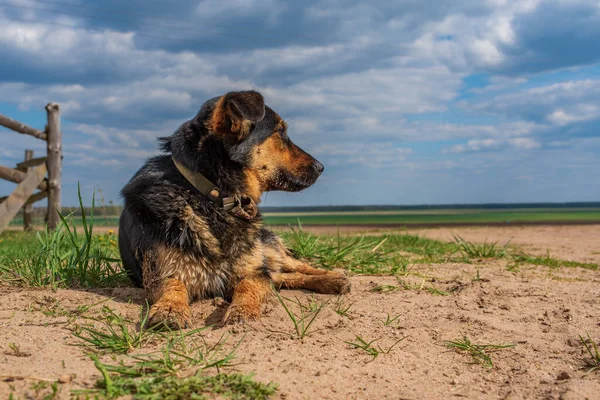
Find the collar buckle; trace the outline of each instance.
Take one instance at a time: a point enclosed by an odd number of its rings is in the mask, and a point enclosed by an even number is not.
[[[225,211],[229,211],[235,207],[239,204],[239,200],[235,197],[225,197],[221,200],[223,204],[222,207]]]

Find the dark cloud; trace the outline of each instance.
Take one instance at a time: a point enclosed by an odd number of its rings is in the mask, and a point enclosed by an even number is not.
[[[600,62],[600,47],[597,42],[600,35],[600,8],[596,1],[582,2],[564,2],[547,1],[539,3],[537,7],[529,12],[518,14],[511,22],[517,39],[513,46],[508,46],[504,49],[508,59],[506,63],[500,71],[509,74],[535,73],[567,67],[578,66]]]

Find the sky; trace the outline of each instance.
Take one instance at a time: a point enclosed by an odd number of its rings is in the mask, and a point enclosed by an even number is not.
[[[262,205],[430,204],[600,201],[600,2],[583,0],[346,1],[330,0],[195,0],[162,1],[142,0],[0,0],[0,113],[38,128],[44,128],[46,103],[52,101],[61,105],[64,156],[63,205],[76,205],[78,181],[87,202],[95,189],[101,202],[121,202],[119,191],[148,157],[158,153],[157,137],[169,135],[182,123],[194,116],[204,101],[231,91],[253,89],[262,92],[267,104],[287,120],[291,139],[326,165],[324,173],[314,186],[300,193],[267,193]],[[23,159],[24,149],[32,148],[38,157],[45,153],[44,141],[0,130],[0,164],[12,166]],[[8,194],[16,185],[0,180],[0,194]]]

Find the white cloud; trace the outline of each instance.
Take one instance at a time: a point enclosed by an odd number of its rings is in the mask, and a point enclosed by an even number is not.
[[[511,118],[526,119],[536,121],[548,121],[554,124],[562,126],[579,122],[600,118],[600,109],[597,105],[597,100],[600,96],[600,80],[585,79],[581,80],[553,83],[529,89],[500,94],[486,100],[466,101],[461,103],[463,108],[470,111],[482,111],[493,114],[499,114]]]
[[[337,144],[323,144],[310,149],[310,153],[317,157],[322,156],[326,156],[329,160],[329,165],[344,165],[359,164],[366,167],[373,168],[380,168],[384,167],[397,166],[410,154],[414,151],[409,148],[396,147],[393,143],[339,143]]]
[[[514,138],[512,139],[508,139],[508,144],[518,149],[528,150],[533,149],[539,148],[541,144],[537,141],[531,138]]]
[[[574,106],[570,107],[570,110],[565,110],[565,108],[558,108],[548,115],[547,119],[554,124],[561,126],[568,125],[574,123],[592,120],[600,118],[600,107],[594,104],[577,104]]]
[[[478,139],[468,140],[466,144],[462,144],[456,145],[444,150],[444,153],[460,153],[475,152],[496,151],[504,149],[507,147],[512,147],[521,150],[530,150],[539,148],[541,146],[539,142],[531,138],[512,138],[503,140],[501,139],[491,139]]]

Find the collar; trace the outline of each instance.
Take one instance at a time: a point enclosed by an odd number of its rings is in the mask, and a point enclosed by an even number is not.
[[[177,169],[185,179],[201,193],[221,210],[228,211],[241,218],[247,219],[251,219],[255,217],[258,211],[256,204],[250,197],[244,195],[231,197],[224,197],[219,188],[199,172],[192,171],[180,163],[172,156],[172,161]]]

